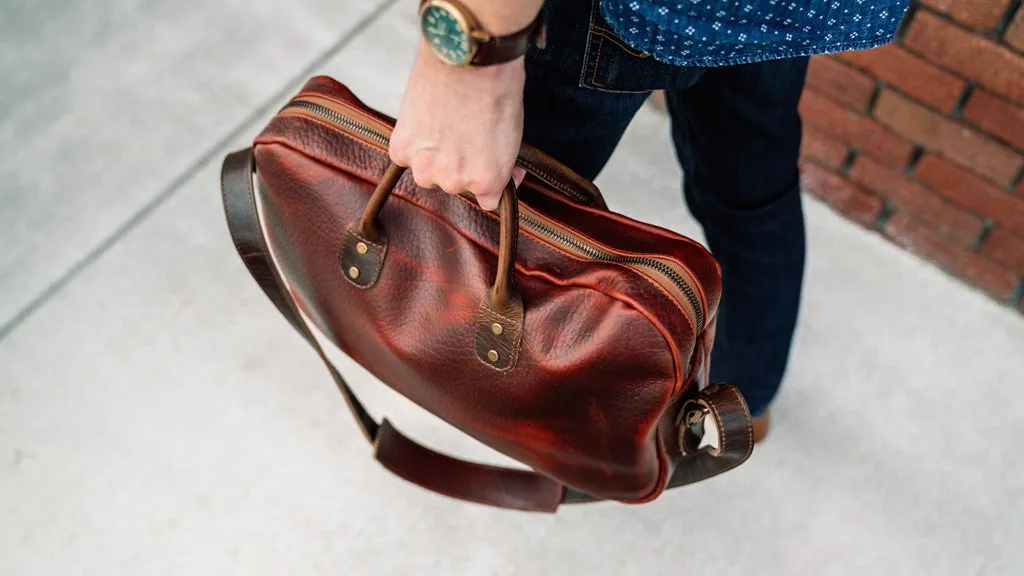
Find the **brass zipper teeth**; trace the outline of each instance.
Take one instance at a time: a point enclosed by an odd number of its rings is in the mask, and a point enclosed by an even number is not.
[[[345,129],[352,131],[385,147],[389,146],[389,136],[343,115],[339,112],[322,104],[305,100],[294,100],[280,110],[299,109],[321,117]]]
[[[704,314],[700,299],[686,278],[668,264],[658,259],[646,256],[617,254],[603,249],[579,237],[573,236],[546,224],[521,210],[519,216],[520,223],[532,231],[544,236],[558,244],[571,248],[577,253],[592,260],[615,263],[633,267],[642,267],[650,269],[662,275],[681,291],[687,302],[691,307],[695,316],[696,332],[703,330]]]
[[[689,305],[695,317],[690,319],[694,322],[696,332],[703,330],[705,315],[701,301],[689,279],[664,261],[649,256],[617,254],[604,249],[589,242],[584,238],[553,227],[528,214],[523,210],[519,211],[519,221],[521,226],[560,245],[581,256],[596,261],[611,262],[635,268],[644,268],[654,272],[677,289]],[[296,99],[284,106],[280,112],[293,109],[302,111],[328,121],[341,129],[386,147],[389,145],[389,136],[345,115],[341,112],[322,104],[301,99]],[[569,193],[575,198],[587,202],[577,194]],[[564,192],[564,187],[548,182]],[[547,173],[541,172],[542,176],[551,177]]]
[[[548,184],[557,189],[566,195],[585,205],[592,206],[594,202],[593,198],[588,197],[582,193],[563,183],[558,180],[548,172],[537,166],[531,162],[520,160],[521,163],[532,172],[543,180]]]

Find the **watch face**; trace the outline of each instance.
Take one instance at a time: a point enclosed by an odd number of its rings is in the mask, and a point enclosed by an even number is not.
[[[421,19],[422,32],[425,38],[437,55],[450,64],[460,65],[468,64],[473,55],[473,45],[465,18],[451,6],[444,2],[431,2],[424,8]]]

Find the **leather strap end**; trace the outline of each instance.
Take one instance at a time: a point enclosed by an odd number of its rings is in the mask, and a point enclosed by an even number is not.
[[[396,430],[386,418],[380,426],[375,443],[375,458],[392,473],[424,488],[455,498],[498,507],[536,512],[554,513],[562,499],[564,487],[553,480],[532,472],[489,466],[462,461],[433,451],[411,440]]]

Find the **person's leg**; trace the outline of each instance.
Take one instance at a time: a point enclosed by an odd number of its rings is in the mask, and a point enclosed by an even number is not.
[[[531,50],[526,59],[527,77],[524,96],[524,141],[554,157],[584,177],[592,180],[605,165],[629,123],[649,93],[618,93],[598,91],[580,86],[581,72],[585,67],[589,42],[592,8],[590,0],[554,0],[545,3],[544,10],[548,28],[548,40],[545,48]]]
[[[692,213],[703,225],[710,249],[723,268],[723,289],[711,362],[711,382],[726,381],[738,385],[755,416],[761,415],[778,391],[786,367],[800,301],[805,255],[805,239],[797,163],[802,128],[797,107],[806,72],[807,58],[789,60],[707,69],[698,82],[688,89],[668,92],[667,102],[673,121],[673,138],[684,173],[685,197]]]
[[[527,55],[526,69],[524,141],[551,155],[588,179],[594,179],[608,160],[630,121],[652,90],[670,86],[689,86],[701,75],[699,70],[669,66],[631,49],[610,30],[597,9],[597,0],[548,0],[543,4],[548,33],[546,48],[533,50]]]

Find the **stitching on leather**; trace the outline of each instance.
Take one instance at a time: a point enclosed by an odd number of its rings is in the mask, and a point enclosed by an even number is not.
[[[754,441],[753,436],[752,420],[748,416],[746,425],[747,433],[747,449],[745,458],[750,456],[753,450]],[[739,392],[737,388],[733,387],[732,390],[733,394],[737,397],[741,405],[749,412],[749,407],[747,407],[746,401]]]
[[[362,237],[350,228],[346,233],[346,239],[343,243],[342,247],[342,251],[339,257],[339,263],[343,264],[345,248],[349,235],[357,240],[371,245],[376,248],[375,257],[374,280],[372,284],[366,285],[360,285],[346,275],[344,269],[343,265],[339,267],[339,271],[348,283],[362,290],[369,290],[375,287],[380,277],[387,252],[387,243],[376,243]]]
[[[525,324],[525,310],[522,324],[515,321],[507,316],[496,311],[485,303],[481,304],[482,309],[496,316],[505,322],[517,328],[517,336],[514,348],[511,349],[511,357],[508,367],[498,367],[478,357],[487,367],[499,372],[507,372],[512,370],[517,364],[522,342],[523,324]],[[487,330],[486,326],[475,325],[474,331],[479,330]],[[476,344],[474,341],[474,349]]]
[[[746,420],[747,442],[746,458],[752,453],[754,444],[753,437],[752,419],[748,418]],[[736,387],[733,385],[727,389],[734,397],[735,401],[745,408],[745,411],[749,411],[745,400],[742,395]]]

